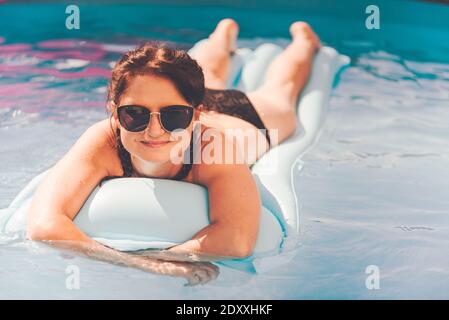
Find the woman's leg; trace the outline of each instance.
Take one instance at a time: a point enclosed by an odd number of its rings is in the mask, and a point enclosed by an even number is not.
[[[320,44],[319,38],[313,31],[309,25],[303,22],[295,22],[290,27],[290,32],[292,37],[292,41],[272,62],[268,68],[263,84],[255,91],[248,93],[248,97],[255,107],[267,128],[278,130],[278,143],[280,143],[290,136],[296,130],[296,100],[300,92],[304,87],[309,77],[314,55]]]
[[[236,49],[236,40],[238,35],[239,29],[237,22],[232,19],[222,19],[217,25],[215,29],[208,39],[192,56],[199,64],[202,67],[205,79],[205,87],[213,89],[225,89],[227,79],[229,70],[230,60],[230,53]]]

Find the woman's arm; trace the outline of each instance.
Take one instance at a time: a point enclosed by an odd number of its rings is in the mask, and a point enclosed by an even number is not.
[[[208,258],[214,257],[219,260],[221,258],[240,258],[248,256],[252,253],[256,242],[259,228],[261,205],[260,196],[254,179],[247,164],[201,164],[196,173],[197,180],[208,188],[210,216],[210,225],[201,230],[190,240],[169,249],[172,253],[192,253],[198,255],[199,261],[204,255]]]
[[[101,180],[101,179],[109,174],[105,161],[110,161],[107,157],[110,152],[105,142],[105,137],[99,122],[86,130],[67,153],[52,167],[35,192],[27,216],[27,236],[34,240],[68,240],[89,242],[93,241],[73,225],[72,221],[92,191]]]
[[[104,124],[98,123],[87,130],[69,151],[50,171],[38,188],[34,196],[28,213],[27,230],[28,239],[50,242],[56,246],[70,247],[81,253],[90,257],[151,272],[186,277],[192,284],[196,281],[205,282],[217,276],[218,268],[209,264],[166,262],[139,256],[136,256],[108,248],[96,242],[78,229],[72,221],[91,192],[98,184],[102,178],[109,175],[104,162],[114,158],[107,144],[107,137],[104,130]]]
[[[153,273],[171,276],[182,277],[188,280],[187,284],[191,286],[205,283],[216,278],[219,273],[218,267],[208,262],[198,262],[172,261],[166,261],[166,259],[148,258],[148,257],[125,253],[106,247],[95,241],[89,242],[78,241],[50,240],[45,243],[55,247],[77,253],[88,258],[112,263],[112,264],[139,269],[143,271]]]

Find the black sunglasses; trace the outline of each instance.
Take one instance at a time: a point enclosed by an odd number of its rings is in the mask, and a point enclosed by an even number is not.
[[[160,109],[159,112],[152,112],[148,109],[142,106],[134,105],[125,105],[117,108],[118,118],[121,125],[128,131],[137,132],[145,130],[150,122],[152,114],[158,114],[161,127],[168,132],[172,132],[178,129],[186,129],[190,124],[193,118],[194,108],[190,106],[176,105],[167,106]]]

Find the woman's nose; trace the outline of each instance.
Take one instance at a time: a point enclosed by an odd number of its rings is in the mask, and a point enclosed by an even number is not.
[[[160,115],[158,114],[153,113],[150,117],[150,121],[146,129],[145,130],[145,134],[149,135],[151,137],[158,137],[165,133],[165,131],[162,127],[159,119]]]

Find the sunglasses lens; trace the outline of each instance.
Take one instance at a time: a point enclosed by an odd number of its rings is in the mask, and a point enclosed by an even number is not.
[[[126,106],[119,108],[118,113],[120,124],[127,130],[133,132],[143,131],[148,126],[150,118],[150,111],[144,107],[136,106]]]
[[[165,130],[171,132],[177,129],[186,129],[190,124],[192,120],[193,116],[193,108],[184,106],[172,106],[161,109],[160,112],[161,122]]]

